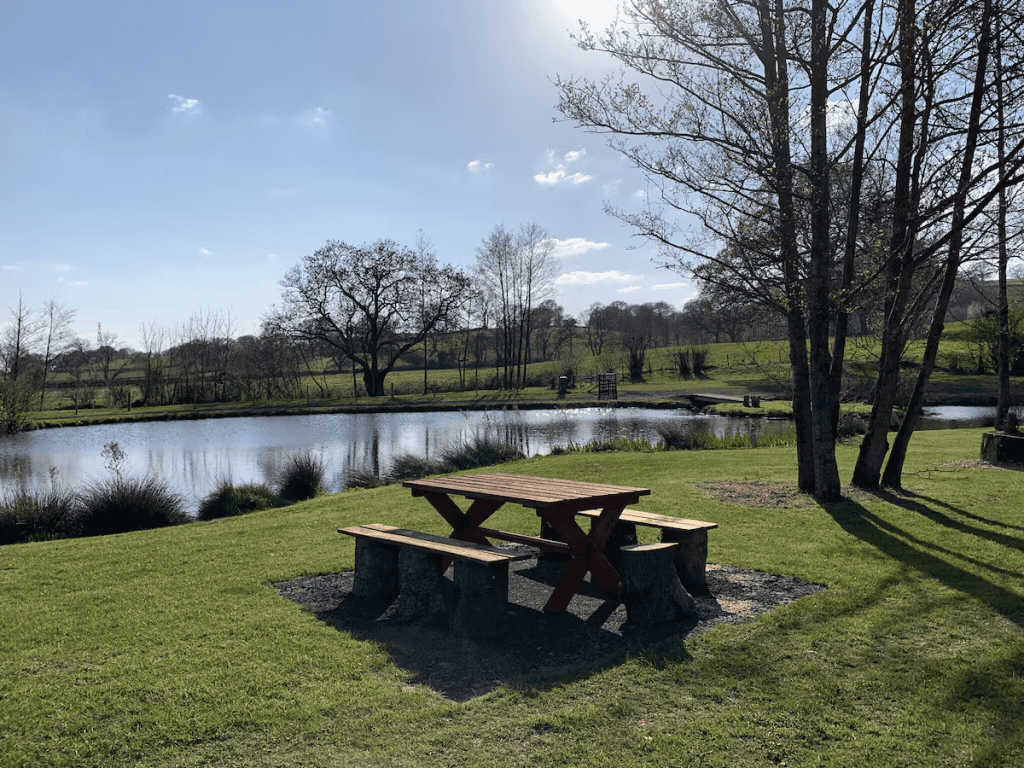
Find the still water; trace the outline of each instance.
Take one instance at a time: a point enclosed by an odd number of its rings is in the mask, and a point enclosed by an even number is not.
[[[447,448],[481,434],[512,442],[528,455],[548,454],[553,447],[619,437],[658,441],[657,427],[666,424],[709,430],[718,435],[786,430],[790,423],[784,420],[736,419],[697,414],[687,409],[653,410],[634,408],[586,408],[582,409],[315,415],[241,418],[87,426],[36,431],[0,438],[0,491],[49,487],[51,483],[73,488],[108,476],[102,453],[105,444],[116,441],[128,456],[124,468],[129,474],[153,476],[164,481],[186,499],[190,510],[224,478],[236,483],[271,482],[277,468],[290,453],[308,448],[324,458],[330,491],[342,490],[351,471],[370,469],[376,474],[386,473],[396,455],[409,454],[435,459]]]
[[[687,410],[652,410],[632,408],[587,408],[583,409],[314,415],[240,418],[86,426],[36,431],[0,438],[0,490],[48,487],[51,482],[70,487],[104,478],[109,474],[101,454],[105,444],[116,441],[128,456],[124,468],[129,474],[159,477],[184,496],[192,508],[224,478],[236,483],[269,482],[287,454],[308,448],[323,457],[328,469],[330,491],[343,489],[350,471],[370,469],[376,474],[386,473],[396,455],[409,454],[434,459],[445,449],[482,434],[511,442],[530,456],[549,453],[553,447],[615,437],[640,438],[658,442],[657,426],[665,423],[700,426],[720,435],[751,430],[750,420],[703,416]],[[764,421],[756,426],[759,431],[787,428],[789,422]]]

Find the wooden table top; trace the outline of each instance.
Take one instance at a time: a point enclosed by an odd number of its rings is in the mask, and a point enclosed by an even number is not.
[[[428,493],[439,493],[462,496],[472,499],[487,499],[515,503],[528,508],[541,509],[556,507],[579,510],[605,506],[612,503],[632,504],[637,502],[641,496],[650,494],[650,489],[590,482],[501,473],[450,476],[426,480],[412,480],[403,482],[404,487],[411,488],[414,496],[421,496]]]

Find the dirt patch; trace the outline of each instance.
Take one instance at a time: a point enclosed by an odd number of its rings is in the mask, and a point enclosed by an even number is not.
[[[799,490],[795,483],[786,482],[738,481],[723,481],[721,482],[696,483],[692,485],[706,495],[717,500],[738,505],[764,509],[791,507],[812,507],[818,504],[812,496]],[[852,486],[843,486],[842,491],[843,498],[858,502],[864,502],[873,498],[872,494]]]
[[[739,505],[764,508],[799,507],[812,506],[816,503],[811,496],[800,491],[793,482],[724,481],[722,482],[700,483],[692,484],[699,490],[717,500]]]
[[[409,672],[413,682],[424,684],[453,701],[465,701],[486,693],[500,685],[547,686],[569,677],[584,675],[622,662],[628,655],[649,654],[685,657],[684,639],[722,623],[747,623],[770,610],[825,588],[791,578],[729,566],[708,564],[706,594],[694,594],[698,609],[697,615],[666,624],[640,627],[628,622],[624,605],[608,598],[588,580],[563,614],[544,614],[541,609],[564,570],[564,563],[541,561],[534,557],[511,564],[509,586],[508,633],[487,641],[459,639],[439,621],[406,622],[393,617],[390,606],[352,595],[352,571],[298,579],[275,585],[283,596],[303,606],[320,620],[359,639],[383,644],[396,664]]]

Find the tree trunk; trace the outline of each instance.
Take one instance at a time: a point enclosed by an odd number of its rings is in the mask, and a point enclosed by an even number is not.
[[[922,363],[909,406],[900,427],[881,481],[886,486],[899,488],[908,445],[922,408],[926,389],[935,366],[939,342],[944,328],[944,319],[961,261],[966,205],[981,122],[982,103],[991,42],[992,0],[985,0],[981,22],[973,96],[960,176],[951,225],[951,236],[942,284],[934,311]]]
[[[867,431],[861,445],[852,480],[853,485],[872,490],[878,487],[883,463],[889,447],[888,433],[899,382],[899,365],[904,343],[904,316],[913,273],[914,233],[912,226],[912,177],[914,169],[914,153],[918,114],[916,100],[916,0],[899,0],[899,29],[898,54],[901,73],[899,144],[894,193],[894,214],[886,265],[886,294],[879,366]]]

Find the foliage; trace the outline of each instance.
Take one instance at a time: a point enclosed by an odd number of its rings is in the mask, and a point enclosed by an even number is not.
[[[314,498],[324,491],[326,476],[326,466],[322,457],[309,451],[301,451],[289,455],[277,473],[277,496],[288,502],[297,502]]]
[[[29,425],[29,415],[32,409],[34,398],[34,393],[25,378],[19,380],[0,378],[0,434],[13,434],[23,430]]]
[[[35,492],[24,490],[9,493],[0,498],[0,545],[65,538],[76,534],[76,498],[74,493],[54,488],[49,490]]]
[[[282,506],[284,502],[267,486],[262,484],[245,484],[238,486],[233,485],[230,480],[225,479],[219,482],[216,488],[201,501],[197,514],[197,519],[203,521],[241,515]]]
[[[994,311],[987,311],[978,317],[966,322],[961,336],[967,343],[976,364],[976,373],[981,374],[997,369],[998,339],[998,314]],[[1024,375],[1024,304],[1011,302],[1008,308],[1009,336],[1008,361],[1010,373],[1017,376]]]
[[[140,478],[116,474],[104,480],[93,482],[80,493],[77,513],[76,528],[82,536],[97,536],[150,529],[181,524],[188,521],[184,500],[165,484],[153,477]]]

